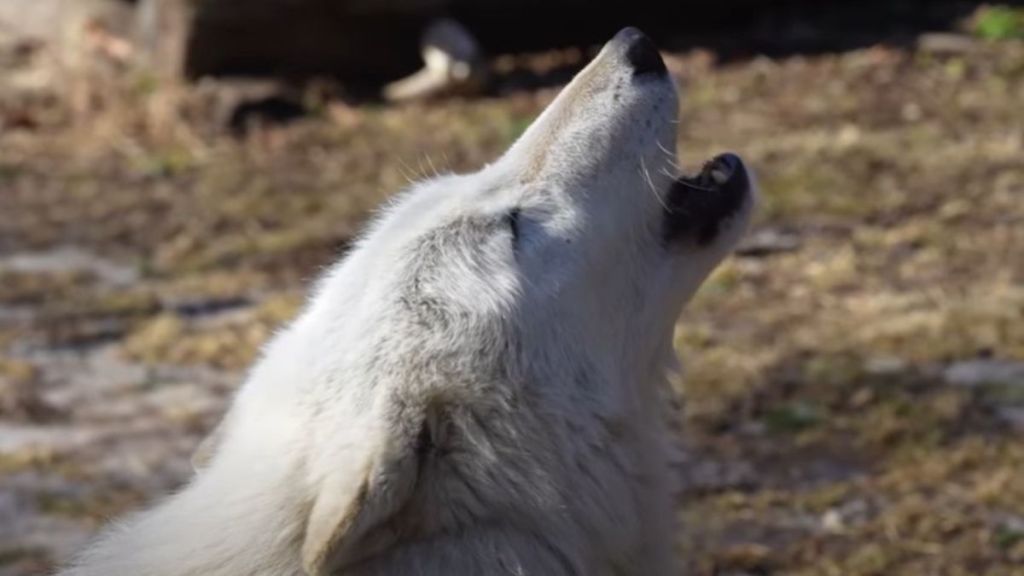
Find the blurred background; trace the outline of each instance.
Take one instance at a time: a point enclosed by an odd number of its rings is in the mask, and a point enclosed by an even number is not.
[[[187,457],[221,414],[261,343],[296,312],[312,279],[341,253],[374,207],[415,179],[438,172],[472,170],[500,155],[605,40],[625,24],[641,26],[657,41],[684,94],[679,137],[681,160],[689,168],[722,148],[740,151],[758,170],[764,193],[761,211],[743,247],[706,284],[682,318],[676,341],[688,368],[682,385],[688,459],[680,468],[680,549],[689,575],[1024,575],[1024,9],[1018,5],[951,1],[645,0],[597,5],[572,0],[0,0],[0,576],[39,575],[65,559],[106,520],[180,484],[191,475]]]

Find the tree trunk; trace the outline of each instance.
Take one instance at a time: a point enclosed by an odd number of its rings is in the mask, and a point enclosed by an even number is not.
[[[145,63],[155,71],[161,81],[176,82],[184,77],[187,54],[193,33],[196,19],[196,0],[140,0],[138,8],[138,22],[137,26],[138,42]]]

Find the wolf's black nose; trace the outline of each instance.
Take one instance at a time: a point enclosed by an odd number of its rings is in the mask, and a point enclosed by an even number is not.
[[[663,60],[654,42],[646,35],[635,27],[627,27],[617,33],[612,42],[622,50],[625,57],[634,70],[634,75],[665,75],[667,71]]]

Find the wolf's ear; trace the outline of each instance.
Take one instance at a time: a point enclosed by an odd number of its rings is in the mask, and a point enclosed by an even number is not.
[[[418,457],[415,437],[409,438],[398,429],[375,434],[359,447],[361,454],[357,457],[349,457],[337,462],[318,462],[320,466],[329,465],[329,470],[321,477],[307,523],[302,550],[302,561],[305,572],[311,576],[322,576],[335,572],[387,547],[393,534],[386,530],[374,530],[395,514],[409,498],[417,481],[418,469]]]

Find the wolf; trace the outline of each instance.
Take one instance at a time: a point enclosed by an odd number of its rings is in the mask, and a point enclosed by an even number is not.
[[[693,175],[681,174],[675,164],[678,92],[654,43],[642,33],[629,27],[612,38],[500,159],[469,175],[443,175],[417,185],[386,207],[348,254],[324,274],[302,314],[267,345],[219,427],[199,450],[196,477],[176,495],[112,527],[62,572],[62,576],[363,576],[516,575],[661,576],[675,573],[672,438],[664,419],[664,388],[674,364],[673,329],[682,306],[740,238],[755,203],[753,175],[736,155],[722,153]]]

